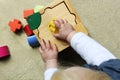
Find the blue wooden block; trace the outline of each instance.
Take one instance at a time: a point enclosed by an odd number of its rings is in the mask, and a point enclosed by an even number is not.
[[[27,36],[27,40],[30,46],[32,47],[36,47],[40,46],[40,44],[35,35],[33,35],[28,37]]]

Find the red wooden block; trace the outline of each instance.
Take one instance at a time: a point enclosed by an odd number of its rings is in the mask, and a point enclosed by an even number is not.
[[[21,29],[22,27],[21,21],[17,19],[14,19],[14,21],[9,21],[9,23],[8,24],[11,30],[11,31],[16,32],[16,31]]]
[[[27,36],[30,36],[34,34],[32,30],[30,28],[28,24],[24,27],[24,30]]]
[[[10,53],[9,49],[7,45],[3,45],[5,46],[0,46],[0,59],[10,55]]]
[[[34,14],[34,9],[29,9],[31,10],[24,10],[24,19],[25,19],[29,16],[33,14]]]

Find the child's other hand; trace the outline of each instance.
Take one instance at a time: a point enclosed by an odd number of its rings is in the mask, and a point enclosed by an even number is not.
[[[67,20],[59,19],[58,19],[54,22],[59,32],[60,33],[55,33],[53,34],[56,38],[64,40],[67,40],[69,42],[71,37],[73,37],[71,36],[77,32],[73,29],[73,28],[71,24],[70,23],[69,24]]]
[[[39,49],[40,52],[43,59],[46,64],[46,68],[50,68],[57,67],[57,63],[58,51],[57,46],[55,44],[51,45],[50,42],[51,41],[46,41],[46,42],[43,40],[41,40],[41,45]]]

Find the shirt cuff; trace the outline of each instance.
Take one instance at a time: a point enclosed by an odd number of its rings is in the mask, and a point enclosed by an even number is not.
[[[76,33],[73,37],[72,37],[70,41],[70,45],[73,46],[75,46],[75,41],[77,41],[83,36],[84,38],[85,34],[81,32]],[[73,48],[74,48],[75,47],[73,47]]]
[[[47,69],[44,73],[44,80],[51,80],[52,77],[55,72],[59,70],[56,68],[49,68],[51,69]]]

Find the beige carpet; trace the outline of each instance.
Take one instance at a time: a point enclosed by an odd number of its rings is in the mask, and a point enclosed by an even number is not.
[[[26,39],[27,37],[24,31],[19,34],[14,34],[16,33],[11,32],[8,26],[8,22],[13,19],[16,18],[21,20],[24,26],[26,23],[26,22],[23,18],[23,10],[27,9],[31,9],[40,4],[41,5],[47,5],[48,3],[54,1],[52,0],[0,0],[0,45],[4,45],[4,44],[8,45],[10,50],[11,56],[9,59],[2,61],[0,61],[0,80],[43,80],[44,66],[44,64],[41,58],[39,53],[38,48],[33,48],[29,47],[29,46]],[[73,5],[77,11],[82,21],[86,27],[88,31],[90,36],[92,37],[108,49],[117,57],[120,58],[120,4],[120,0],[70,0]]]

